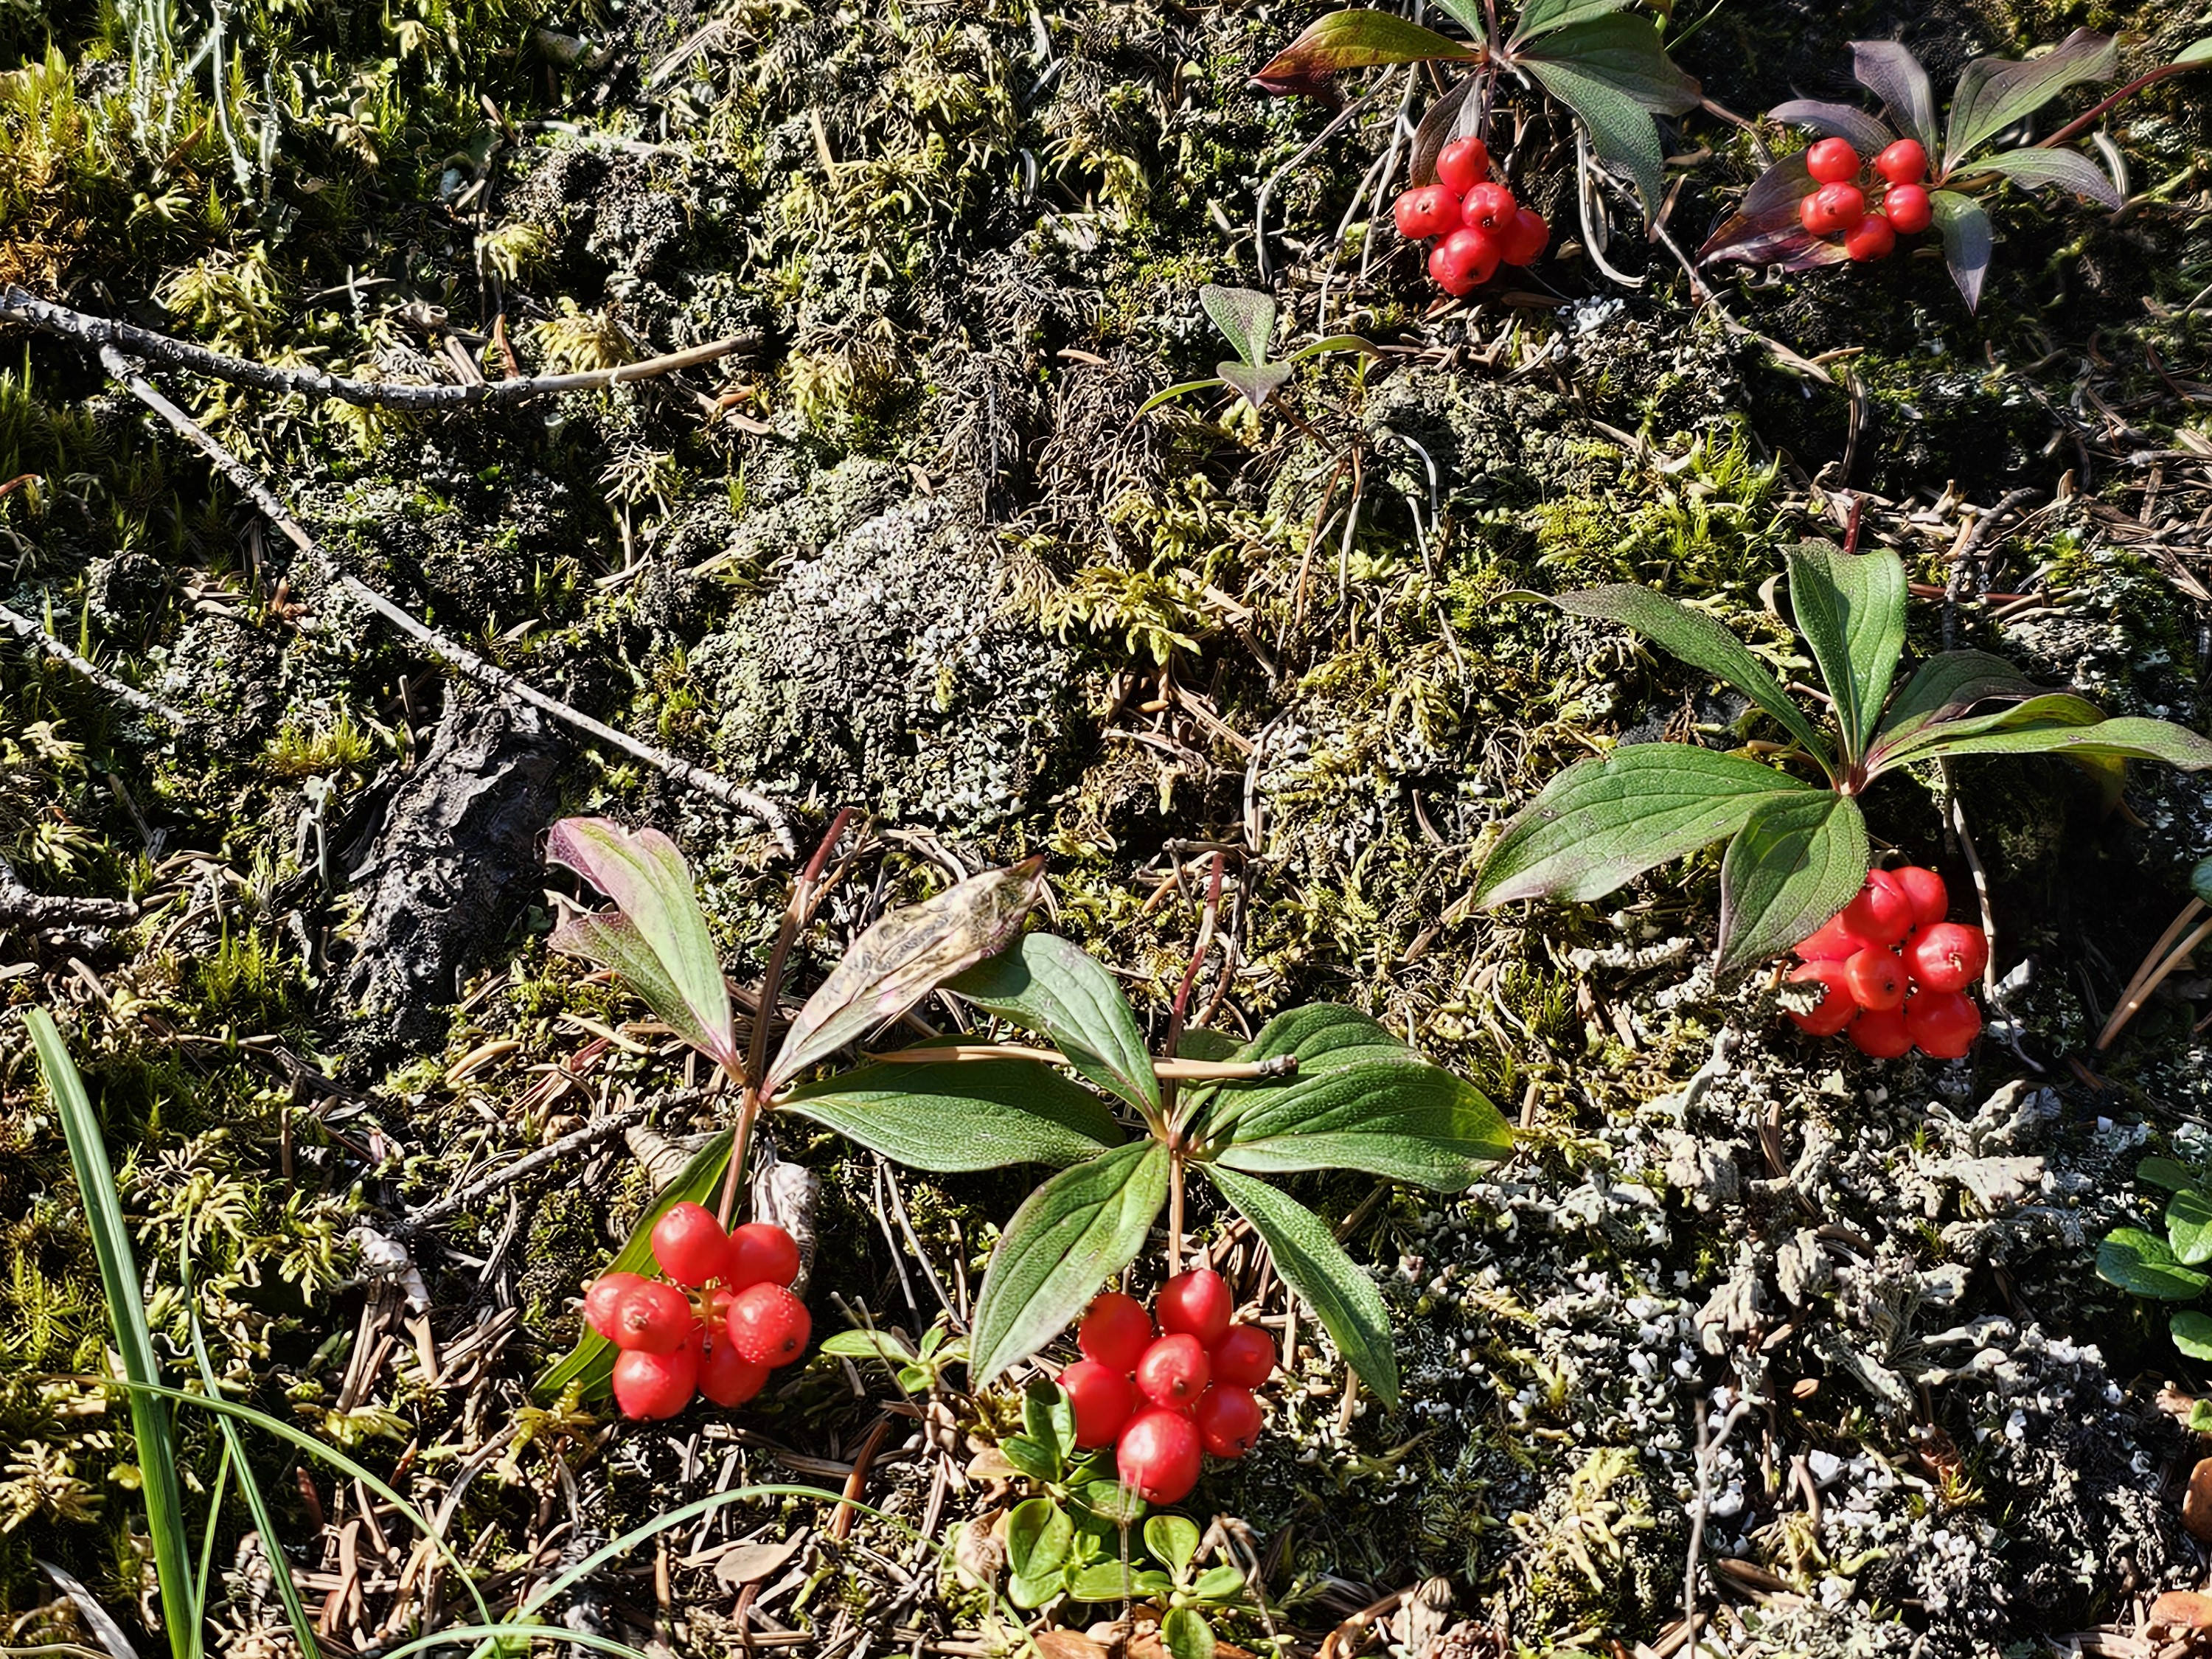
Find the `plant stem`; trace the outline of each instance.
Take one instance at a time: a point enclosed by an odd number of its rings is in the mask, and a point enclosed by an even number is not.
[[[864,1056],[870,1064],[969,1062],[1002,1059],[1025,1059],[1054,1065],[1071,1064],[1065,1054],[1054,1048],[1012,1043],[959,1043],[918,1047]],[[1154,1059],[1151,1063],[1155,1076],[1164,1081],[1255,1080],[1295,1075],[1297,1066],[1295,1054],[1282,1054],[1255,1061],[1216,1061]]]
[[[1169,1197],[1169,1237],[1167,1266],[1169,1274],[1171,1278],[1181,1270],[1184,1231],[1184,1157],[1179,1145],[1171,1148]]]
[[[1169,1059],[1175,1059],[1183,1033],[1189,998],[1211,941],[1217,918],[1224,866],[1224,854],[1217,851],[1212,857],[1208,889],[1199,937],[1173,1003],[1164,1047]],[[1163,1077],[1162,1118],[1170,1126],[1171,1150],[1180,1139],[1176,1117],[1176,1079]]]
[[[761,1103],[759,1082],[766,1068],[768,1039],[787,962],[799,933],[811,918],[823,889],[823,870],[851,817],[851,807],[840,807],[794,884],[763,975],[743,1075],[737,1079],[741,1090],[738,1118],[732,1138],[732,1151],[716,1211],[718,1223],[726,1230],[734,1214],[736,1196],[749,1156],[750,1139]]]
[[[2096,1051],[2103,1052],[2157,988],[2212,933],[2212,920],[2201,923],[2177,945],[2173,938],[2204,908],[2201,902],[2192,899],[2147,957],[2095,1043]]]
[[[2100,117],[2125,99],[2154,83],[2191,70],[2207,67],[2206,61],[2169,64],[2142,76],[2117,90],[2075,119],[2038,143],[2039,148],[2053,148],[2083,132]]]

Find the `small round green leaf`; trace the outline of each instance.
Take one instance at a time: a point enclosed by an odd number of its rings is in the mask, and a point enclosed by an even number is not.
[[[2176,1258],[2185,1266],[2195,1267],[2212,1259],[2212,1195],[2191,1185],[2175,1193],[2164,1213],[2168,1242]]]
[[[2182,1266],[2165,1241],[2137,1228],[2121,1228],[2108,1235],[2099,1248],[2096,1266],[2100,1277],[2129,1292],[2160,1300],[2185,1301],[2201,1294],[2212,1282],[2212,1276]]]
[[[2192,1310],[2178,1313],[2171,1318],[2169,1328],[2176,1346],[2186,1356],[2201,1360],[2212,1360],[2212,1315]]]

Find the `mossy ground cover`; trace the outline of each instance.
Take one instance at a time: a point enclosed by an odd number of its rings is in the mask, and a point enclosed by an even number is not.
[[[2192,1449],[2160,1404],[2205,1381],[2162,1322],[2094,1276],[2095,1240],[2154,1207],[2130,1178],[2145,1146],[2206,1145],[2203,981],[2184,975],[2108,1053],[2090,1050],[2121,987],[2212,847],[2212,802],[2198,781],[2135,772],[2118,810],[2089,780],[2042,760],[1960,767],[1955,821],[1935,775],[1887,781],[1869,800],[1877,832],[1970,888],[1961,823],[1986,874],[2009,1017],[1970,1063],[1867,1062],[1796,1036],[1759,987],[1717,988],[1702,967],[1717,908],[1717,856],[1595,905],[1494,915],[1467,902],[1491,828],[1561,766],[1629,737],[1722,744],[1746,709],[1617,631],[1510,599],[1516,591],[1640,581],[1714,609],[1780,669],[1802,671],[1769,587],[1780,547],[1808,532],[1895,547],[1919,584],[1915,647],[1999,651],[2116,711],[2203,728],[2212,278],[2202,84],[2168,82],[2109,124],[2136,193],[2112,219],[2021,194],[2004,198],[1996,267],[1970,317],[1937,264],[1712,279],[1711,295],[1617,212],[1605,257],[1640,286],[1609,283],[1589,258],[1568,181],[1572,145],[1540,112],[1515,159],[1562,233],[1525,291],[1436,309],[1413,257],[1354,204],[1354,186],[1389,138],[1389,100],[1300,161],[1329,112],[1246,78],[1310,16],[1267,8],[276,3],[0,9],[0,280],[261,361],[404,381],[590,369],[733,334],[741,351],[703,369],[495,413],[409,416],[191,382],[166,383],[294,507],[337,570],[574,706],[788,803],[805,832],[849,803],[875,816],[866,871],[834,894],[803,953],[802,985],[882,909],[993,861],[1047,853],[1060,927],[1123,974],[1160,1026],[1200,929],[1205,878],[1227,848],[1222,921],[1194,988],[1207,1024],[1254,1029],[1292,1003],[1349,1002],[1489,1091],[1525,1131],[1522,1150],[1449,1203],[1316,1178],[1301,1195],[1344,1224],[1398,1318],[1406,1395],[1394,1412],[1352,1395],[1309,1326],[1261,1449],[1201,1487],[1191,1510],[1248,1551],[1269,1595],[1224,1632],[1252,1651],[1310,1650],[1350,1617],[1400,1651],[1607,1650],[1680,1637],[1689,1511],[1705,1493],[1705,1638],[1735,1652],[2019,1651],[2103,1626],[2202,1569],[2173,1506]],[[739,985],[757,978],[792,872],[759,822],[564,731],[459,758],[483,696],[348,602],[90,355],[19,329],[0,337],[0,599],[187,719],[181,730],[0,635],[0,871],[42,896],[131,901],[123,921],[36,922],[0,910],[0,1000],[62,1018],[106,1122],[166,1359],[189,1370],[179,1271],[232,1396],[291,1419],[382,1472],[441,1516],[495,1605],[653,1513],[762,1480],[858,1488],[887,1520],[799,1498],[742,1504],[601,1573],[556,1611],[580,1627],[708,1654],[1015,1651],[1021,1638],[938,1546],[972,1542],[1005,1492],[970,1462],[1012,1423],[1012,1407],[959,1392],[908,1402],[883,1377],[826,1358],[732,1418],[618,1429],[604,1408],[530,1387],[576,1333],[575,1300],[713,1104],[690,1100],[410,1234],[407,1218],[625,1101],[654,1101],[689,1080],[680,1050],[617,989],[546,950],[552,915],[524,860],[544,822],[569,811],[654,823],[679,838]],[[33,1558],[56,1562],[134,1629],[152,1610],[127,1423],[115,1401],[76,1379],[106,1367],[106,1321],[56,1121],[15,1020],[0,1021],[1,1643],[94,1639]],[[1849,94],[1845,41],[1901,37],[1939,84],[1968,56],[2018,52],[2081,24],[2126,31],[2130,64],[2190,37],[2186,9],[1978,3],[1678,7],[1675,53],[1720,106]],[[963,1319],[1018,1176],[915,1180],[829,1138],[777,1129],[780,1154],[823,1177],[818,1328]],[[367,1492],[273,1443],[253,1443],[277,1529],[331,1652],[370,1651],[453,1615],[457,1591]],[[1207,374],[1206,282],[1253,284],[1263,236],[1288,331],[1357,330],[1373,356],[1312,361],[1257,415],[1217,396],[1137,415],[1156,392]],[[233,1486],[216,1516],[213,1651],[289,1650],[270,1564]],[[1667,226],[1692,246],[1758,165],[1751,138],[1717,114],[1672,132]],[[1199,1208],[1223,1267],[1284,1313],[1281,1288],[1233,1226]],[[212,1425],[180,1417],[184,1484],[209,1504],[219,1445]],[[424,816],[424,777],[480,777],[485,815]],[[549,756],[532,823],[498,811],[537,744]],[[1980,515],[2032,489],[1975,542],[1979,592],[1953,584],[1954,558]],[[364,974],[396,963],[406,1006],[365,1013]],[[468,846],[417,843],[391,827],[437,821]],[[418,882],[429,927],[381,896]]]

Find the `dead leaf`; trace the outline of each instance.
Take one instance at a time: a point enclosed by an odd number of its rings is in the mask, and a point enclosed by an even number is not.
[[[805,1533],[780,1543],[757,1542],[739,1545],[722,1553],[714,1563],[714,1577],[724,1586],[733,1590],[768,1578],[789,1563],[806,1543]]]
[[[2198,1461],[2192,1470],[2182,1504],[2182,1519],[2186,1531],[2201,1541],[2212,1541],[2212,1457]]]
[[[1004,1511],[995,1508],[968,1522],[958,1532],[954,1553],[956,1574],[963,1585],[972,1589],[986,1589],[994,1583],[1006,1562],[1006,1549],[995,1533]]]
[[[2153,1602],[2148,1618],[2148,1625],[2172,1629],[2200,1631],[2212,1629],[2212,1595],[2186,1591],[2170,1591],[2160,1594]]]
[[[1067,1629],[1050,1629],[1033,1633],[1030,1639],[1043,1659],[1108,1659],[1109,1649],[1087,1635]]]

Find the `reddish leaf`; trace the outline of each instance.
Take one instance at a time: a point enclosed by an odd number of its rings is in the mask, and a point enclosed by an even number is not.
[[[1332,13],[1320,19],[1260,70],[1255,78],[1263,84],[1298,81],[1370,66],[1444,59],[1476,59],[1480,54],[1474,49],[1389,12],[1370,9],[1349,9]]]
[[[1810,100],[1790,100],[1769,111],[1767,118],[1777,122],[1808,127],[1822,134],[1846,138],[1863,158],[1870,158],[1893,142],[1895,136],[1882,122],[1854,106]]]
[[[1808,173],[1801,153],[1775,164],[1755,182],[1735,213],[1717,227],[1698,252],[1699,263],[1777,264],[1785,270],[1800,270],[1843,261],[1848,258],[1840,243],[1815,237],[1802,228],[1799,204],[1819,187]]]

